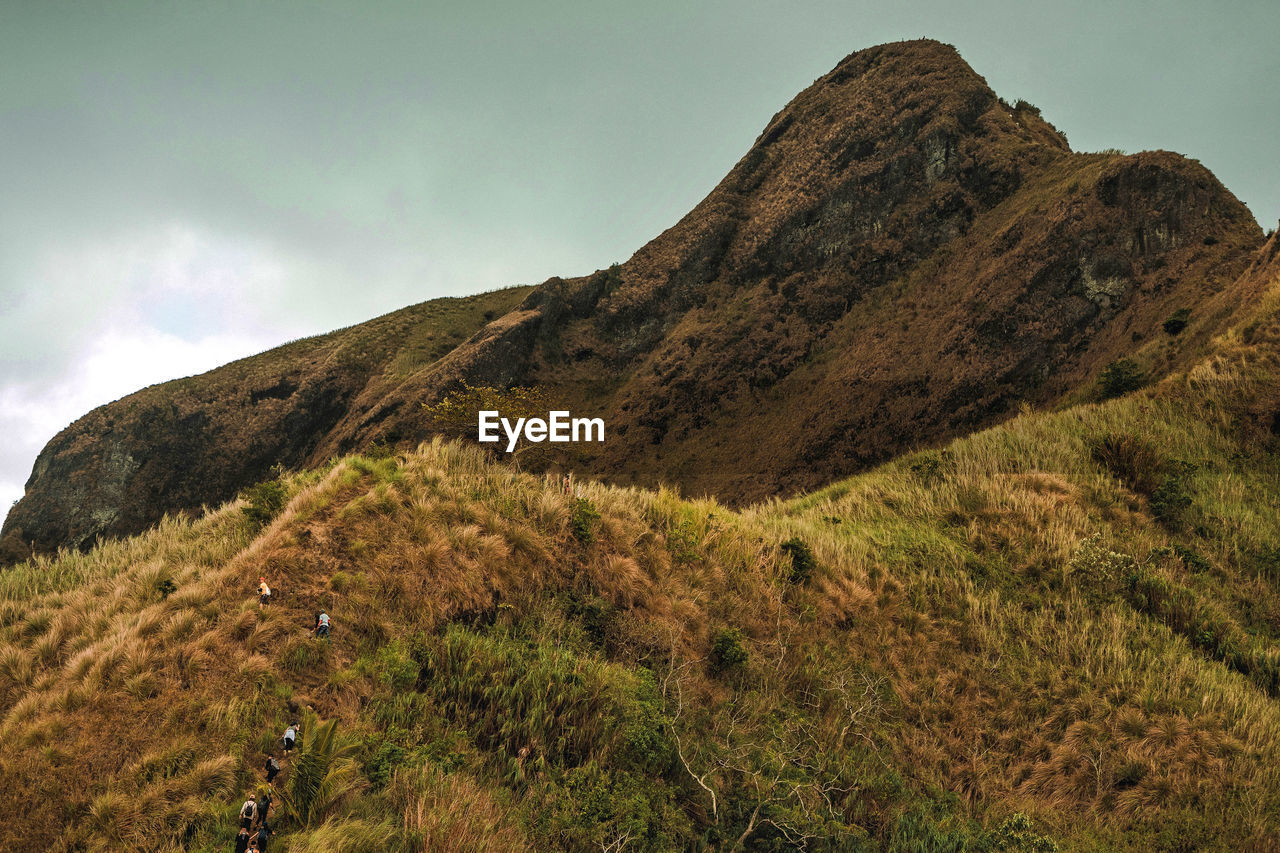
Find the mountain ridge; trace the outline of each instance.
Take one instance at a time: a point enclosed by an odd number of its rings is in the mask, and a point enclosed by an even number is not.
[[[432,430],[418,407],[465,383],[477,385],[539,384],[563,407],[605,416],[610,435],[605,450],[564,459],[570,468],[621,483],[669,482],[737,504],[816,486],[904,452],[995,422],[1025,404],[1045,406],[1089,385],[1105,364],[1141,349],[1153,378],[1186,364],[1232,314],[1197,310],[1211,301],[1230,306],[1234,286],[1263,237],[1248,211],[1202,166],[1172,153],[1074,155],[1063,137],[1027,103],[1005,104],[951,47],[927,40],[879,46],[853,53],[779,111],[723,181],[688,214],[617,267],[574,279],[551,278],[439,357],[404,371],[370,360],[368,382],[277,454],[280,463],[308,465],[378,442],[413,445]],[[169,511],[218,500],[262,477],[264,465],[229,465],[220,490],[197,502],[198,482],[182,482],[187,500],[172,499],[173,488],[122,470],[112,460],[144,455],[153,439],[98,433],[99,453],[76,458],[68,448],[96,442],[92,429],[51,442],[4,530],[5,555],[137,531]],[[1187,333],[1162,339],[1160,324],[1178,308],[1194,308]],[[255,446],[235,425],[208,441]],[[120,484],[115,490],[59,487],[76,479]],[[139,508],[127,521],[117,521],[122,503]]]

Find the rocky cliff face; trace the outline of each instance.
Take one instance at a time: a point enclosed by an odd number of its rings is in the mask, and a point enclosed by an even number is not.
[[[609,439],[602,451],[572,461],[584,474],[648,484],[664,481],[738,502],[816,485],[898,453],[994,422],[1024,403],[1043,406],[1090,385],[1107,362],[1134,353],[1154,376],[1187,364],[1209,337],[1232,319],[1239,278],[1263,238],[1247,210],[1202,166],[1172,153],[1076,154],[1033,106],[1002,102],[950,46],[918,40],[853,53],[779,112],[728,176],[693,211],[618,267],[578,279],[547,281],[439,358],[406,362],[371,356],[354,373],[302,352],[275,360],[260,382],[276,414],[228,427],[216,412],[251,411],[252,400],[231,405],[212,379],[189,380],[193,404],[171,406],[180,389],[163,385],[147,397],[145,418],[131,397],[91,414],[51,441],[4,530],[9,553],[137,530],[168,510],[221,500],[274,464],[309,464],[372,441],[413,442],[428,433],[418,405],[459,384],[540,384],[567,407],[606,418]],[[1178,308],[1192,309],[1188,332],[1171,338],[1160,324]]]
[[[9,562],[58,547],[84,548],[102,536],[124,535],[143,530],[168,513],[192,511],[230,499],[243,487],[268,478],[275,464],[291,468],[310,463],[327,436],[365,394],[379,400],[399,377],[445,355],[491,318],[506,313],[530,288],[514,288],[464,299],[442,299],[407,308],[354,327],[293,343],[201,375],[154,386],[92,411],[56,435],[39,455],[22,499],[7,516],[0,542],[0,559]]]

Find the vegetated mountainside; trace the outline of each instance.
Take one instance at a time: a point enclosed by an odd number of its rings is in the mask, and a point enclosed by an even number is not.
[[[1055,413],[1027,413],[940,449],[915,453],[810,494],[741,511],[676,495],[586,482],[580,498],[468,448],[436,442],[407,453],[354,457],[281,479],[289,503],[262,528],[233,504],[199,519],[171,519],[139,537],[17,566],[0,575],[0,803],[14,819],[0,823],[0,840],[42,848],[219,851],[231,843],[237,807],[290,719],[303,720],[304,744],[277,781],[279,847],[297,851],[660,850],[1263,850],[1273,846],[1280,824],[1280,520],[1270,508],[1280,503],[1280,265],[1263,257],[1249,274],[1257,300],[1242,324],[1211,344],[1209,357],[1144,391]],[[306,631],[322,607],[334,618],[331,642],[311,640]],[[275,603],[259,610],[253,591],[262,574],[276,587]]]
[[[90,412],[58,434],[39,455],[24,496],[7,517],[0,540],[0,564],[59,547],[88,547],[100,536],[136,533],[159,521],[163,514],[196,510],[228,500],[242,488],[271,476],[271,467],[315,464],[315,451],[329,431],[362,399],[381,399],[387,384],[446,354],[491,319],[506,312],[529,292],[525,286],[468,297],[436,299],[400,310],[353,327],[294,342],[200,375],[153,386]]]
[[[420,406],[464,382],[480,385],[538,384],[563,407],[606,419],[608,439],[602,451],[585,445],[562,463],[618,483],[671,483],[736,504],[826,483],[912,448],[935,443],[1009,417],[1021,403],[1050,404],[1090,384],[1105,364],[1136,352],[1153,378],[1187,366],[1238,307],[1237,279],[1262,237],[1249,212],[1202,166],[1172,153],[1076,154],[1032,105],[1004,103],[948,45],[914,40],[853,53],[783,109],[719,186],[687,216],[619,266],[577,279],[551,279],[443,358],[381,377],[361,394],[344,396],[313,429],[286,441],[247,429],[212,440],[178,420],[121,436],[109,427],[132,397],[101,410],[60,435],[42,455],[26,496],[5,526],[11,553],[133,531],[167,510],[225,497],[231,484],[252,481],[277,457],[286,465],[309,464],[377,441],[410,447],[431,433]],[[163,463],[152,472],[123,463],[178,441],[184,459],[217,458],[214,481]],[[1160,325],[1179,309],[1191,310],[1185,333],[1170,337]]]

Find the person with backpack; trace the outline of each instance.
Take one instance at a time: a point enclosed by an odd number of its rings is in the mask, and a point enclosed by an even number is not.
[[[261,609],[270,602],[271,594],[271,589],[267,584],[264,577],[260,577],[260,583],[258,588],[260,609]]]
[[[266,853],[268,847],[268,843],[273,833],[267,824],[264,823],[259,829],[253,838],[254,849],[262,853]]]
[[[270,790],[266,790],[258,800],[256,812],[256,824],[258,828],[262,828],[266,826],[270,810],[272,805],[272,799]]]
[[[235,840],[234,853],[247,853],[250,842],[250,835],[249,830],[241,826]]]
[[[267,754],[266,761],[264,767],[266,775],[266,781],[269,786],[280,771],[280,766],[272,754]]]
[[[282,738],[284,748],[283,749],[284,755],[287,757],[290,751],[294,749],[297,737],[298,723],[295,721],[286,729]]]
[[[324,639],[328,639],[330,630],[330,618],[326,612],[322,610],[317,616],[316,623],[312,633],[313,637]]]
[[[253,820],[256,814],[257,807],[255,794],[250,793],[241,808],[239,814],[241,828],[247,831],[251,828]]]

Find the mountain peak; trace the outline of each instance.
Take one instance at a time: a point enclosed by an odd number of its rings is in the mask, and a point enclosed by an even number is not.
[[[950,45],[926,39],[882,45],[852,53],[781,109],[724,179],[688,214],[617,267],[574,279],[553,278],[531,292],[480,300],[437,336],[441,314],[410,309],[311,343],[306,355],[283,348],[249,369],[242,364],[135,395],[91,414],[55,438],[39,457],[25,497],[5,520],[3,546],[8,555],[140,530],[163,513],[223,501],[279,463],[302,466],[373,443],[411,444],[431,435],[420,406],[460,385],[539,385],[562,408],[589,411],[609,423],[607,446],[562,461],[587,474],[623,482],[670,482],[736,503],[816,486],[908,450],[994,423],[1024,403],[1051,405],[1090,386],[1104,365],[1121,357],[1141,356],[1154,376],[1184,365],[1234,314],[1208,306],[1246,293],[1234,285],[1262,242],[1250,213],[1203,166],[1174,154],[1076,154],[1032,104],[1003,102]],[[1166,341],[1160,324],[1184,307],[1193,313],[1188,333]]]

